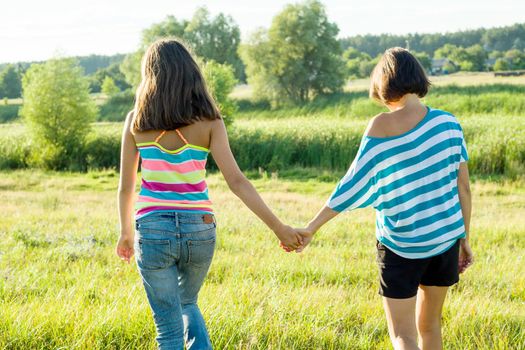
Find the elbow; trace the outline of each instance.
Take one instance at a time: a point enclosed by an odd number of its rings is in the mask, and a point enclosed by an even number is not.
[[[468,182],[466,183],[459,183],[458,185],[458,189],[461,196],[464,196],[471,197],[471,189],[469,184]]]
[[[129,188],[119,187],[118,190],[118,196],[126,196],[133,195],[135,192],[134,188]]]
[[[235,194],[239,193],[246,184],[248,181],[244,175],[239,175],[228,181],[227,182],[229,189]]]

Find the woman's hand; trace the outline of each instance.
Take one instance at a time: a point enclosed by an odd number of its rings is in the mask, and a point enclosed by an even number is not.
[[[468,267],[472,265],[474,261],[473,254],[473,253],[470,247],[468,240],[464,239],[461,239],[460,242],[459,260],[458,265],[459,269],[459,273],[463,273]]]
[[[297,232],[301,235],[303,243],[301,247],[296,250],[297,254],[303,251],[306,246],[313,240],[313,236],[315,233],[315,229],[314,231],[311,227],[307,227],[307,228],[300,229],[296,229]]]
[[[128,234],[122,233],[117,244],[116,251],[116,253],[121,259],[125,261],[129,264],[131,258],[134,254],[134,235],[132,234]]]
[[[291,227],[287,225],[283,225],[274,231],[276,235],[280,241],[280,245],[285,251],[289,252],[297,249],[301,247],[303,243],[302,242],[302,238],[300,234],[295,230]]]

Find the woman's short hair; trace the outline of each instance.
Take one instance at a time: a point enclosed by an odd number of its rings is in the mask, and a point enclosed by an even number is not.
[[[398,47],[387,49],[371,73],[370,97],[384,103],[388,103],[398,101],[406,94],[413,93],[417,95],[421,98],[426,95],[431,84],[430,83],[424,69],[420,63],[408,50]]]

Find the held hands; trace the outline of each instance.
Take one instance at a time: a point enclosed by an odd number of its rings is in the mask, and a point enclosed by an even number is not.
[[[459,273],[463,273],[466,269],[472,265],[474,261],[473,254],[468,241],[465,239],[461,239],[460,241],[459,260],[458,265],[459,269]]]
[[[297,249],[303,246],[303,239],[301,235],[297,231],[291,227],[287,225],[281,225],[279,228],[274,230],[276,235],[280,241],[280,245],[285,251],[289,252]]]
[[[295,249],[291,249],[287,246],[281,241],[280,243],[280,247],[287,252],[290,252],[294,250],[298,253],[302,252],[307,245],[312,241],[315,232],[312,228],[309,227],[305,228],[297,228],[293,229],[297,235],[298,234],[301,238],[301,245]]]

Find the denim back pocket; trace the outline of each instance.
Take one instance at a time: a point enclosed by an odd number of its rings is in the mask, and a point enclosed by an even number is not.
[[[209,266],[212,260],[214,253],[216,241],[216,237],[210,239],[202,240],[192,239],[187,241],[188,252],[187,263],[197,266]]]
[[[139,238],[137,242],[137,249],[136,254],[138,267],[145,270],[156,270],[169,267],[172,259],[171,250],[171,243],[169,239],[153,239]]]

